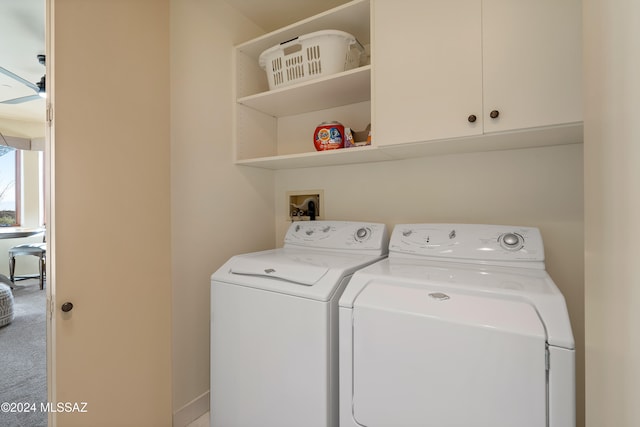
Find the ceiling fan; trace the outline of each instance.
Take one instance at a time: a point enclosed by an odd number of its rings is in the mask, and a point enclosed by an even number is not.
[[[46,75],[43,75],[39,82],[34,84],[6,69],[0,66],[0,73],[1,73],[23,84],[33,90],[34,90],[35,94],[3,101],[0,101],[1,104],[18,104],[35,100],[46,96]],[[46,65],[46,56],[41,54],[37,56],[39,64]]]

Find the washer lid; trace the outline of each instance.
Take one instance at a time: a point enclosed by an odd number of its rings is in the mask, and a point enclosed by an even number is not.
[[[236,275],[255,276],[273,278],[288,281],[297,284],[309,286],[314,285],[326,274],[329,269],[328,267],[297,263],[292,260],[279,260],[276,262],[269,262],[263,258],[246,258],[242,262],[231,265],[229,270],[230,274]]]
[[[443,426],[546,427],[546,339],[544,327],[532,305],[522,301],[407,286],[387,285],[381,280],[368,285],[355,300],[353,311],[353,417],[359,424],[370,427],[426,425]]]
[[[280,248],[265,251],[239,255],[232,257],[212,275],[212,283],[221,282],[286,294],[324,301],[328,301],[334,294],[344,277],[349,276],[359,269],[382,259],[384,255],[333,252],[318,250]]]

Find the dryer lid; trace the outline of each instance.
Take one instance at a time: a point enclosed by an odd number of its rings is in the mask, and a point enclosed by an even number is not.
[[[474,328],[490,329],[497,332],[535,337],[547,341],[547,334],[544,325],[535,307],[524,299],[502,295],[485,295],[468,293],[462,290],[450,289],[410,284],[388,284],[382,279],[369,283],[360,293],[354,303],[354,310],[365,308],[373,310],[389,311],[419,318],[428,318],[441,324],[462,325]]]
[[[515,301],[526,301],[534,308],[546,328],[548,344],[574,350],[575,346],[570,320],[564,297],[545,270],[472,265],[472,264],[427,260],[388,258],[359,271],[354,276],[340,300],[340,307],[353,307],[362,290],[372,283],[383,283],[396,286],[411,286],[429,289],[433,292],[452,292],[483,296],[488,299],[505,299]]]

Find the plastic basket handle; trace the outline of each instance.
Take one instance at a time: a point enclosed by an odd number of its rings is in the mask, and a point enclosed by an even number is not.
[[[302,45],[299,43],[293,45],[287,46],[282,49],[284,55],[287,56],[298,52],[302,50]]]
[[[282,46],[282,51],[285,56],[287,56],[300,51],[301,49],[302,51],[302,46],[300,43],[294,44],[296,45],[284,46],[290,44],[298,40],[299,37],[296,37],[289,40],[280,43],[281,48]]]
[[[299,37],[297,37],[281,42],[280,44],[281,46],[287,44],[296,40],[298,40]]]
[[[350,48],[354,46],[359,50],[361,54],[365,52],[365,50],[364,46],[355,38],[351,40],[349,46]]]

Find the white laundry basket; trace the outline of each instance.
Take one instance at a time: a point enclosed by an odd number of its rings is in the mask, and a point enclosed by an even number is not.
[[[324,30],[303,35],[281,43],[262,52],[259,58],[259,65],[266,71],[270,90],[359,67],[360,57],[364,50],[362,46],[353,35],[339,30]]]

